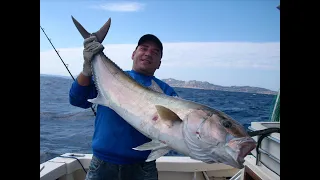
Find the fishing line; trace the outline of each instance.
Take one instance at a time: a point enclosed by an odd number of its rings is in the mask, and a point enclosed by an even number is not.
[[[43,32],[50,43],[59,57],[62,62],[67,70],[74,81],[75,81],[75,79],[72,75],[67,66],[64,62],[56,49],[52,43],[50,39],[47,35],[44,30],[41,26],[40,24],[40,27]],[[93,107],[91,105],[91,108],[95,116],[96,116],[96,113]]]

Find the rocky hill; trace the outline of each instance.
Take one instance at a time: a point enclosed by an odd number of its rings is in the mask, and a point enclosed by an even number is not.
[[[253,93],[262,94],[271,94],[276,95],[277,93],[278,92],[274,91],[268,89],[256,87],[246,86],[223,86],[212,84],[208,82],[204,81],[195,81],[197,80],[186,81],[178,80],[171,78],[167,79],[161,79],[165,82],[171,86],[174,87],[191,88],[202,89],[217,90],[222,91],[241,92]]]

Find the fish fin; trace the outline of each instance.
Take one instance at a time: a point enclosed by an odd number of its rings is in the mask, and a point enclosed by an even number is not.
[[[98,42],[102,43],[102,42],[107,34],[109,30],[111,22],[111,18],[109,18],[107,22],[97,31],[94,33],[93,33],[97,38]],[[84,39],[88,38],[90,35],[90,33],[75,19],[72,15],[71,17],[76,27]]]
[[[77,29],[85,40],[87,38],[90,36],[90,33],[76,20],[72,15],[71,17]]]
[[[92,103],[101,105],[109,107],[109,102],[99,94],[98,94],[96,98],[92,99],[88,99],[88,101]]]
[[[161,93],[165,93],[163,91],[156,82],[152,79],[151,81],[151,85],[147,87],[149,88],[148,89]]]
[[[149,162],[157,159],[163,156],[168,153],[171,149],[170,147],[165,147],[163,148],[155,150],[152,150],[147,159],[146,162]]]
[[[149,150],[155,150],[160,149],[166,147],[167,147],[167,145],[157,140],[152,140],[152,141],[145,143],[137,147],[136,147],[132,149],[142,151]]]
[[[156,108],[159,115],[163,121],[164,123],[170,127],[173,125],[173,121],[179,120],[177,121],[182,121],[178,115],[171,110],[163,106],[159,105],[155,105]]]

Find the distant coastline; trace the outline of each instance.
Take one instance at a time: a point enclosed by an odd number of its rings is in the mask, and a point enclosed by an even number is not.
[[[193,80],[187,81],[178,80],[171,78],[167,78],[169,79],[161,79],[168,84],[173,87],[191,88],[198,89],[217,90],[221,91],[240,92],[253,93],[260,94],[264,94],[277,95],[278,92],[274,91],[265,88],[246,86],[222,86],[209,83],[210,82]]]
[[[167,79],[161,79],[168,84],[173,87],[188,88],[198,89],[215,90],[223,91],[238,92],[242,92],[260,94],[264,94],[277,95],[278,91],[274,91],[264,88],[248,86],[222,86],[209,83],[210,82],[193,80],[187,81],[177,80],[173,78],[169,78]],[[56,77],[72,79],[71,78],[70,76],[53,75],[47,74],[40,74],[40,76],[49,76]]]

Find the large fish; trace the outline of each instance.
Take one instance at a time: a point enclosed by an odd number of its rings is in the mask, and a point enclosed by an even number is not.
[[[180,98],[169,96],[164,94],[153,80],[151,87],[144,87],[129,76],[102,52],[94,57],[92,61],[92,69],[94,80],[98,93],[97,97],[88,101],[108,107],[112,109],[131,125],[140,132],[151,139],[152,141],[134,148],[132,148],[139,151],[152,150],[146,161],[154,160],[173,150],[195,159],[208,163],[223,163],[238,168],[243,168],[244,157],[252,151],[256,147],[256,143],[247,133],[243,126],[222,112],[207,106]],[[111,19],[109,19],[97,32],[93,33],[101,44],[110,28]],[[72,17],[73,21],[83,38],[88,38],[91,34],[87,32],[79,22]]]

